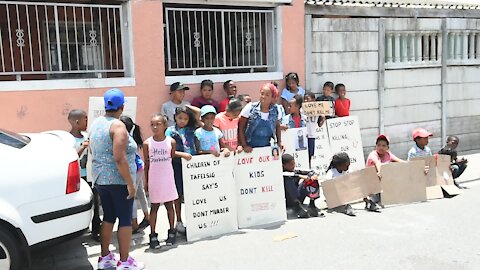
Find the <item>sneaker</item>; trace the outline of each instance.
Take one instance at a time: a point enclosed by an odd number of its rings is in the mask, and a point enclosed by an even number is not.
[[[160,248],[160,243],[158,239],[158,234],[156,233],[154,233],[149,235],[150,240],[149,245],[151,249],[156,249]]]
[[[370,200],[370,205],[367,210],[371,212],[380,212],[376,203]]]
[[[321,210],[314,205],[312,207],[311,205],[309,206],[307,211],[308,211],[309,216],[314,217],[318,217],[319,215],[319,211]]]
[[[129,256],[125,262],[118,261],[116,270],[141,270],[145,268],[144,264],[136,261],[135,259],[130,256]]]
[[[169,229],[168,232],[168,237],[166,241],[166,245],[169,246],[171,246],[175,244],[176,240],[176,230],[174,229]]]
[[[142,230],[146,228],[150,225],[149,222],[149,220],[145,218],[144,218],[140,224],[139,225],[139,230]]]
[[[114,268],[116,267],[119,260],[118,256],[115,256],[111,251],[107,256],[101,257],[99,257],[98,262],[98,269],[107,269]]]
[[[180,222],[180,221],[176,223],[176,228],[177,232],[181,234],[185,234],[186,232],[186,228],[183,223],[184,222]]]
[[[356,215],[353,210],[353,209],[350,204],[347,204],[345,207],[345,214],[351,216],[356,216]]]

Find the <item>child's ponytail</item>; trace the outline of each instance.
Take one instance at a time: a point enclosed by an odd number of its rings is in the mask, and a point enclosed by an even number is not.
[[[347,153],[343,152],[342,152],[335,154],[332,158],[332,160],[329,166],[326,171],[327,172],[330,170],[335,168],[335,169],[340,165],[345,164],[350,162],[350,159]]]

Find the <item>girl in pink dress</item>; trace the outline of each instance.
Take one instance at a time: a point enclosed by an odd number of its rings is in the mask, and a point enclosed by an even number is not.
[[[151,229],[150,240],[150,248],[154,249],[160,247],[158,235],[155,231],[158,210],[161,203],[164,203],[167,211],[170,227],[168,231],[168,237],[166,241],[166,245],[173,245],[176,239],[175,220],[175,212],[173,206],[174,201],[179,197],[175,186],[174,173],[172,163],[172,158],[175,154],[176,144],[175,140],[165,135],[167,124],[167,117],[160,114],[155,114],[151,120],[151,127],[153,135],[144,142],[143,147],[145,162],[145,167],[146,187],[148,190],[151,203],[150,224]]]

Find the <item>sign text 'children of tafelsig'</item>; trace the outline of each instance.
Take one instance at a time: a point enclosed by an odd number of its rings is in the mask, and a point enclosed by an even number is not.
[[[187,226],[187,240],[192,241],[233,232],[238,230],[237,217],[235,186],[233,174],[235,157],[231,156],[227,158],[223,156],[215,157],[212,155],[206,155],[194,156],[190,161],[182,160],[183,172],[185,211]]]

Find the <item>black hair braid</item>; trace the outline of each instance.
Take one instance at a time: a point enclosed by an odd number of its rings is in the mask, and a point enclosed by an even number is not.
[[[342,164],[345,164],[350,162],[350,159],[347,153],[343,152],[342,152],[334,155],[330,164],[326,171],[327,172],[332,169],[337,167]]]

